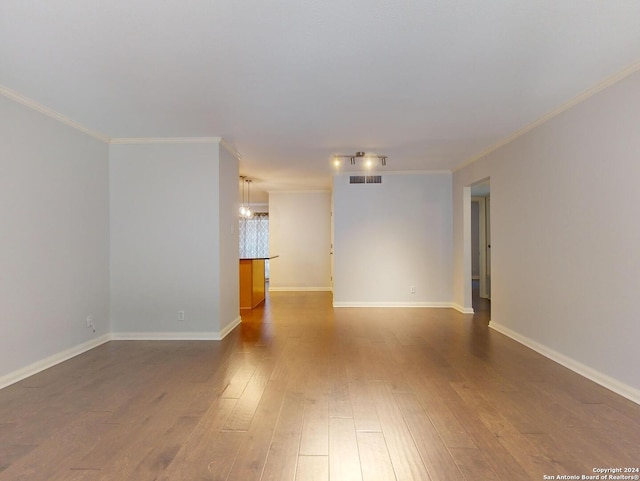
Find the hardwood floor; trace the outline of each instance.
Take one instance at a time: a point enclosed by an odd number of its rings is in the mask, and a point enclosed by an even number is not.
[[[637,467],[640,463],[640,407],[575,374],[488,328],[488,310],[468,317],[449,309],[332,309],[330,293],[271,293],[265,307],[243,312],[243,323],[222,342],[192,341],[113,341],[0,391],[0,480],[137,480],[292,480],[435,481],[470,480],[542,480],[545,475],[592,475],[595,467]]]

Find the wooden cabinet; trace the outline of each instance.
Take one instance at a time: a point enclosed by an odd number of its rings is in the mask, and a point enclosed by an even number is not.
[[[265,300],[265,258],[257,259],[240,259],[239,263],[240,305],[240,309],[252,309],[256,307]]]

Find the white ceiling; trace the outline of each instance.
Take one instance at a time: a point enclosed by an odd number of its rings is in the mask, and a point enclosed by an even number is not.
[[[452,169],[608,77],[640,60],[640,2],[636,0],[385,0],[64,0],[1,0],[0,5],[0,84],[110,137],[183,137],[222,136],[241,153],[241,172],[255,179],[254,188],[298,190],[330,187],[332,154],[365,151],[389,156],[387,171]]]

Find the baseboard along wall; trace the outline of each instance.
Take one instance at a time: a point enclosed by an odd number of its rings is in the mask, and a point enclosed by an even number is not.
[[[120,332],[106,334],[48,357],[0,377],[0,389],[20,381],[65,361],[113,340],[213,340],[218,341],[223,339],[236,327],[240,324],[242,319],[239,315],[237,318],[220,331],[204,332]]]
[[[575,360],[510,329],[492,320],[489,324],[490,328],[520,343],[546,357],[606,388],[640,405],[640,390],[634,388]]]
[[[111,334],[106,334],[55,354],[0,377],[0,389],[20,381],[24,379],[56,365],[85,352],[95,348],[111,340]]]

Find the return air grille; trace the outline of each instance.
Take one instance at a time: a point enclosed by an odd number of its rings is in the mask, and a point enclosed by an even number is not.
[[[350,184],[382,184],[382,177],[378,175],[374,176],[350,176]]]

